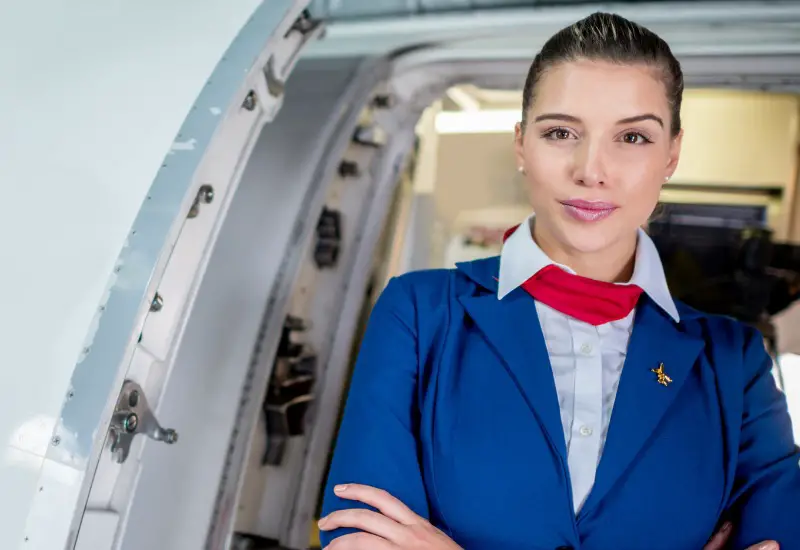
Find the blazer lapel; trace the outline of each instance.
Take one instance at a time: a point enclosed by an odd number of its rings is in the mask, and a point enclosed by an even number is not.
[[[561,422],[557,394],[543,334],[539,322],[534,300],[520,287],[499,301],[495,293],[482,293],[475,296],[462,296],[460,300],[465,309],[502,361],[504,366],[515,382],[529,406],[543,427],[553,449],[566,462],[566,449]]]
[[[683,332],[648,299],[644,298],[637,311],[634,326],[613,409],[606,442],[598,468],[594,485],[579,515],[584,516],[592,511],[631,465],[637,455],[657,429],[659,423],[680,391],[704,345],[703,340]],[[666,385],[659,383],[659,374],[652,369],[658,370],[663,365],[662,374],[670,379],[660,378]]]

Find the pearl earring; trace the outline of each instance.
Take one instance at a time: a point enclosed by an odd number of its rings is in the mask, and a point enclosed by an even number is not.
[[[664,181],[667,182],[670,180],[670,176],[666,176]]]
[[[524,168],[523,166],[519,166],[518,168],[518,172],[520,173],[524,173]]]

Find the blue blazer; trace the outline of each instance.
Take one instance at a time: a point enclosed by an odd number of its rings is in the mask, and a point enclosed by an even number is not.
[[[707,315],[678,303],[681,321],[678,325],[645,296],[640,301],[605,445],[591,493],[576,517],[573,507],[566,453],[554,381],[533,299],[520,288],[500,301],[496,294],[499,257],[459,264],[457,269],[415,272],[392,279],[373,309],[352,381],[324,495],[323,513],[363,506],[334,496],[333,485],[348,482],[368,484],[387,490],[469,550],[549,550],[562,547],[587,550],[700,550],[725,518],[735,522],[734,549],[765,540],[778,540],[783,550],[800,549],[800,450],[795,446],[784,396],[777,389],[771,374],[772,362],[757,331],[726,317]],[[651,369],[661,364],[673,383],[661,386]],[[323,546],[349,530],[322,533]]]

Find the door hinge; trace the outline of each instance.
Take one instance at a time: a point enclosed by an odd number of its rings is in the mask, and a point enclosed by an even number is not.
[[[179,439],[176,430],[162,428],[148,404],[144,391],[136,382],[127,380],[124,384],[113,415],[108,437],[111,442],[111,451],[117,463],[124,463],[128,457],[134,437],[138,434],[143,434],[151,439],[173,445]]]

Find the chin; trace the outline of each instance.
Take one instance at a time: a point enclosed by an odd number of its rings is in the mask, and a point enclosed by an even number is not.
[[[587,224],[580,224],[568,223],[562,230],[563,242],[572,249],[577,252],[588,254],[600,252],[610,247],[619,237],[619,232],[609,224],[602,222]]]

